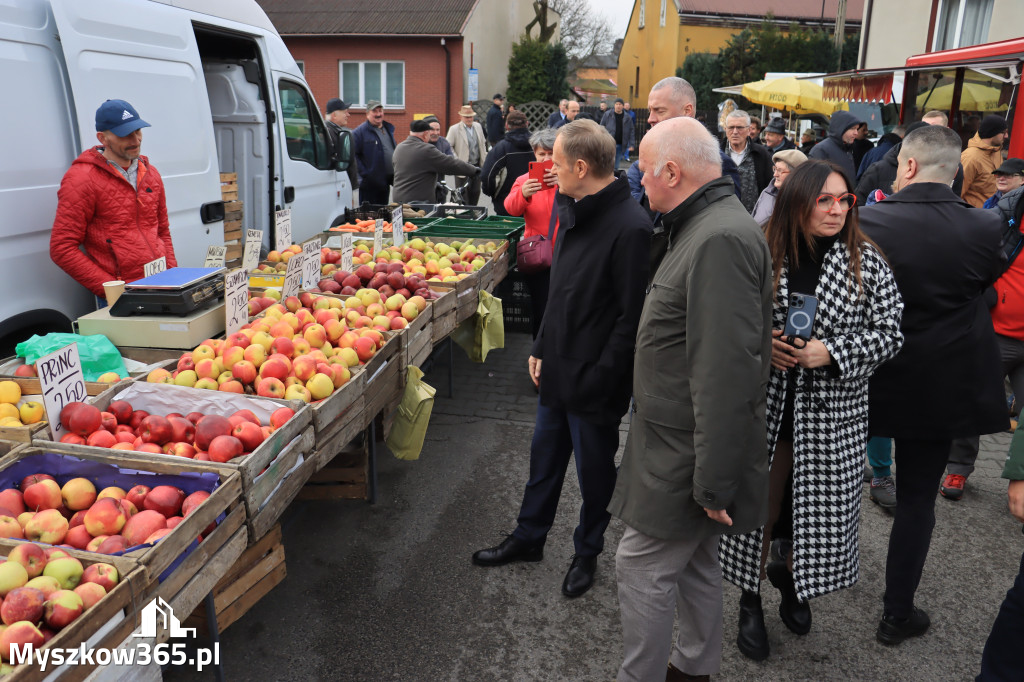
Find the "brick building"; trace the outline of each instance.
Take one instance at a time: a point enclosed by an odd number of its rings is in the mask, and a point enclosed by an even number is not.
[[[386,119],[396,126],[396,140],[404,139],[412,119],[429,114],[438,115],[444,129],[458,120],[457,111],[470,98],[489,100],[495,92],[504,92],[507,86],[507,65],[513,42],[519,38],[534,15],[531,0],[333,0],[258,0],[300,65],[318,103],[323,106],[329,98],[340,96],[352,105],[351,128],[360,124],[367,100],[378,99],[384,103]],[[470,67],[477,70],[476,98],[469,77]]]

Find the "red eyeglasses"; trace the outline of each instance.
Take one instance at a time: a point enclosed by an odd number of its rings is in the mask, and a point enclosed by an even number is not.
[[[831,210],[834,204],[838,203],[840,210],[845,212],[851,209],[856,203],[856,195],[849,193],[845,193],[841,195],[835,195],[824,193],[817,197],[816,204],[819,209],[826,212]]]

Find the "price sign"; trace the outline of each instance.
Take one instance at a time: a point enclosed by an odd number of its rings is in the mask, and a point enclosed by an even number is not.
[[[144,265],[144,276],[148,277],[167,270],[165,257],[161,257],[149,262]]]
[[[351,273],[353,264],[352,261],[353,253],[352,234],[346,233],[341,235],[341,255],[340,268]]]
[[[402,207],[400,204],[393,212],[391,226],[392,224],[393,242],[394,246],[398,247],[403,245],[405,241],[404,228],[404,216]]]
[[[275,231],[276,237],[276,250],[282,251],[289,247],[292,243],[292,236],[291,213],[291,209],[284,209],[276,212],[276,227]]]
[[[227,247],[223,245],[209,245],[203,267],[206,268],[211,268],[224,267]]]
[[[244,268],[230,271],[225,278],[225,334],[230,335],[240,330],[248,320],[248,273]]]
[[[373,253],[374,260],[378,255],[382,249],[383,235],[383,218],[377,218],[375,222],[374,236]]]
[[[243,256],[243,269],[248,272],[256,268],[259,263],[262,242],[263,230],[247,229],[245,239],[245,246]]]
[[[321,266],[320,239],[313,239],[303,243],[303,265],[302,288],[307,290],[315,287],[321,278]]]
[[[60,414],[64,407],[70,402],[83,402],[88,398],[77,343],[73,343],[38,359],[36,365],[40,382],[44,405],[54,441],[66,433],[60,423]]]
[[[288,262],[282,292],[282,297],[294,296],[298,295],[302,284],[303,272],[303,266],[305,258],[304,254],[300,253],[293,256]]]

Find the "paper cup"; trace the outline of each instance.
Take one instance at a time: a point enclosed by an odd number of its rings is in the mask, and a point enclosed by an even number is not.
[[[104,282],[103,285],[108,306],[113,306],[120,296],[124,291],[125,285],[124,281],[116,280],[118,281],[112,281]]]

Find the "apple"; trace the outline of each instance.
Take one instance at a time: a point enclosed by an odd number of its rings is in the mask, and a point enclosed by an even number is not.
[[[126,516],[129,520],[133,516],[138,513],[138,509],[132,502],[127,499],[119,499],[118,502]]]
[[[288,400],[300,400],[306,403],[311,402],[312,398],[310,391],[301,382],[287,387],[284,398]]]
[[[231,372],[233,377],[243,384],[253,384],[256,380],[258,374],[256,366],[251,362],[247,360],[242,360],[232,365]],[[260,345],[255,347],[262,348]]]
[[[88,509],[97,499],[97,492],[93,483],[89,480],[85,478],[74,478],[65,483],[61,490],[63,504],[72,511],[76,511]]]
[[[107,590],[101,585],[94,583],[80,583],[73,591],[82,598],[84,611],[88,611],[94,605],[107,594]]]
[[[184,520],[184,517],[180,516],[176,516],[167,519],[167,529],[170,530],[174,528]]]
[[[132,429],[137,431],[142,421],[149,416],[149,412],[142,410],[134,410],[128,422]]]
[[[174,529],[170,528],[165,528],[156,531],[148,537],[146,538],[145,543],[150,544],[156,543],[160,539],[170,533]],[[202,538],[200,535],[199,539],[201,542]]]
[[[274,377],[267,377],[260,380],[256,386],[257,395],[264,397],[283,398],[285,394],[285,386],[282,380]]]
[[[71,527],[68,531],[65,537],[65,543],[76,549],[86,549],[92,538],[87,529],[83,524]]]
[[[218,436],[229,434],[233,427],[229,419],[220,415],[206,415],[197,422],[196,427],[194,442],[195,447],[200,450],[208,451],[210,443]]]
[[[186,494],[180,489],[172,486],[162,485],[153,488],[146,497],[144,501],[144,509],[157,511],[167,517],[177,515],[180,509]],[[212,441],[211,448],[217,442],[217,438],[224,438],[230,436],[219,436]]]
[[[186,517],[207,499],[210,497],[211,493],[209,491],[199,490],[186,497],[182,505],[182,514]]]
[[[18,366],[14,373],[15,376],[26,377],[33,377],[38,376],[37,371],[34,364],[23,364]]]
[[[92,552],[97,552],[100,545],[110,536],[106,535],[101,535],[91,539],[87,546],[85,550]]]
[[[192,422],[183,417],[171,417],[165,418],[170,428],[170,434],[166,442],[183,443],[192,443],[195,437],[196,427]]]
[[[102,415],[100,410],[93,405],[80,404],[71,414],[68,420],[69,431],[83,437],[87,437],[90,434],[102,428]]]
[[[121,488],[113,486],[110,486],[100,491],[97,496],[97,500],[106,498],[123,499],[126,497],[126,491]]]
[[[95,447],[108,448],[112,447],[115,443],[119,442],[116,436],[110,430],[102,429],[89,434],[84,444]]]
[[[15,589],[23,586],[28,582],[29,578],[26,568],[21,563],[17,562],[6,561],[0,564],[0,597],[6,597],[8,593]]]
[[[144,543],[146,538],[157,530],[166,527],[167,523],[166,517],[158,511],[146,509],[130,518],[123,529],[123,536],[127,546],[132,547]]]
[[[96,502],[87,512],[84,519],[84,524],[91,535],[95,536],[106,535],[113,535],[119,533],[127,521],[127,516],[118,500],[107,498]],[[131,501],[131,493],[129,493],[128,501]]]
[[[264,347],[261,343],[256,343],[246,348],[243,354],[243,359],[251,363],[255,368],[259,368],[265,361],[268,356],[268,348]]]
[[[85,568],[81,581],[83,583],[93,583],[101,585],[109,592],[119,583],[119,573],[115,567],[106,563],[94,563]]]
[[[69,529],[68,520],[56,509],[49,509],[37,512],[25,526],[24,531],[26,540],[36,541],[54,545],[63,543]]]
[[[60,585],[56,578],[49,576],[41,575],[28,581],[24,586],[40,590],[43,594],[44,598],[49,596],[53,592],[61,589]]]
[[[8,553],[7,561],[14,561],[23,565],[30,580],[42,574],[44,568],[47,561],[46,555],[42,548],[33,543],[20,543]]]
[[[271,414],[270,421],[271,425],[275,428],[281,428],[295,413],[293,409],[288,407],[280,407]]]
[[[169,449],[166,454],[192,459],[195,456],[196,450],[194,446],[188,443],[182,442],[177,443],[168,444]]]
[[[264,440],[263,433],[259,425],[243,419],[232,431],[231,435],[238,439],[242,444],[244,452],[253,452]],[[210,448],[214,448],[213,443]]]
[[[53,479],[39,481],[28,486],[24,491],[23,497],[25,506],[28,510],[38,511],[48,509],[54,509],[62,504],[61,489],[59,485]]]
[[[112,413],[104,411],[105,412],[101,412],[101,420],[102,428],[112,433],[116,431],[117,422],[116,418]]]
[[[49,598],[45,601],[44,618],[46,622],[50,627],[58,630],[65,627],[79,617],[85,610],[83,598],[71,589],[59,590],[51,594]]]
[[[0,608],[0,619],[8,626],[20,621],[38,622],[43,616],[43,606],[46,598],[40,590],[29,587],[20,587],[12,590],[6,595]]]
[[[110,555],[119,553],[124,551],[128,548],[126,542],[122,534],[107,536],[101,544],[95,550],[97,553]]]
[[[22,492],[14,488],[8,488],[0,491],[0,509],[5,509],[10,511],[12,515],[16,516],[26,511]]]
[[[6,627],[0,635],[0,656],[6,662],[10,663],[13,659],[12,652],[13,647],[17,646],[21,651],[30,646],[34,649],[42,647],[45,642],[44,635],[38,627],[29,621],[18,621]]]
[[[243,454],[244,448],[242,442],[237,438],[230,435],[219,436],[214,439],[207,451],[210,457],[211,461],[222,463],[230,461],[230,460]],[[168,517],[174,514],[167,514]]]
[[[81,402],[71,402],[64,406],[61,411],[59,418],[62,426],[65,431],[71,431],[70,420],[71,418],[78,408],[85,404]]]
[[[140,509],[144,507],[144,499],[151,489],[149,486],[139,484],[133,487],[127,492],[126,499]]]
[[[307,381],[306,386],[314,400],[320,400],[327,397],[333,393],[335,387],[333,376],[328,376],[322,373],[317,372],[314,376]]]

